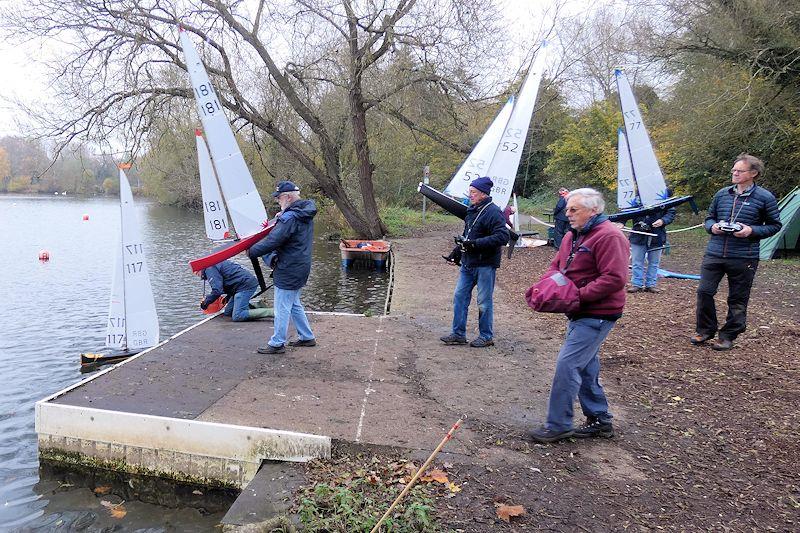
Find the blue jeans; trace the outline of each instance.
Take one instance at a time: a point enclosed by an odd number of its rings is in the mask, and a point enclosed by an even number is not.
[[[226,316],[230,316],[234,322],[242,321],[246,321],[250,319],[249,310],[249,301],[258,288],[258,286],[250,288],[246,288],[236,292],[233,298],[229,298],[223,313]]]
[[[631,285],[638,287],[655,287],[657,282],[657,273],[659,266],[662,253],[663,250],[660,249],[647,252],[648,246],[641,244],[631,244],[632,268],[632,272]],[[647,266],[645,274],[645,259],[647,259]]]
[[[468,313],[473,288],[477,285],[477,293],[479,332],[480,337],[487,341],[493,338],[493,293],[495,281],[496,268],[488,266],[474,267],[468,267],[461,265],[460,274],[455,291],[453,304],[454,310],[454,316],[452,326],[452,334],[465,338]]]
[[[573,404],[575,396],[579,397],[582,410],[586,417],[593,417],[603,422],[609,422],[613,417],[608,411],[608,404],[602,387],[599,382],[600,363],[599,356],[600,347],[614,325],[614,321],[591,318],[583,318],[569,321],[565,341],[558,355],[550,396],[546,427],[554,431],[563,431],[571,429],[573,425]]]
[[[300,300],[300,289],[294,290],[286,290],[275,287],[274,291],[274,335],[269,339],[269,344],[274,347],[278,347],[283,346],[286,341],[290,319],[294,323],[297,333],[300,340],[310,340],[315,338],[310,326],[302,304]]]

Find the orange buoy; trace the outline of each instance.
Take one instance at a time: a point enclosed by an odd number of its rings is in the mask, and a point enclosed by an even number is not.
[[[43,262],[48,261],[50,260],[49,252],[45,250],[41,250],[39,253],[38,259]]]
[[[84,221],[88,221],[89,219],[89,215],[87,214],[83,214],[82,219]]]

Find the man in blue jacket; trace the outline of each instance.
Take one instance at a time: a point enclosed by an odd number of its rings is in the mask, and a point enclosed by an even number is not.
[[[247,254],[251,257],[260,257],[272,253],[270,261],[272,269],[275,289],[274,302],[274,332],[267,345],[256,349],[260,354],[275,354],[284,353],[289,321],[293,320],[299,339],[288,343],[292,346],[316,346],[316,341],[300,299],[301,290],[308,280],[311,266],[311,252],[313,240],[313,219],[317,212],[315,204],[312,200],[305,200],[300,198],[299,188],[291,181],[281,181],[272,195],[281,207],[275,228],[263,239],[249,249]]]
[[[755,179],[763,175],[764,163],[754,156],[744,153],[738,156],[731,171],[733,186],[725,187],[716,193],[709,208],[704,227],[711,235],[702,264],[700,285],[697,290],[696,333],[691,339],[691,344],[700,345],[713,338],[717,333],[718,324],[714,299],[719,283],[724,275],[728,276],[728,310],[726,322],[719,332],[718,341],[711,347],[716,350],[730,350],[736,337],[746,330],[746,313],[751,289],[759,260],[760,240],[775,234],[780,230],[781,226],[776,199],[772,193],[754,183]]]
[[[226,260],[198,272],[202,279],[208,281],[212,291],[201,301],[200,307],[204,310],[212,303],[224,294],[228,296],[227,304],[222,314],[231,317],[234,322],[245,321],[274,316],[272,308],[250,306],[249,301],[259,286],[255,276],[242,267],[230,261]]]
[[[568,189],[561,187],[558,192],[559,198],[553,212],[554,229],[553,233],[554,239],[554,247],[557,251],[560,248],[561,242],[567,231],[570,229],[569,220],[566,214],[566,198],[569,193]]]
[[[447,345],[467,345],[466,334],[468,311],[473,289],[477,285],[478,290],[477,297],[479,320],[479,336],[469,344],[473,347],[487,347],[493,345],[493,294],[496,271],[501,261],[501,248],[510,240],[503,213],[499,207],[493,203],[490,195],[493,183],[489,177],[481,177],[472,181],[469,188],[469,197],[470,205],[467,210],[464,230],[461,236],[456,237],[456,243],[462,247],[460,274],[454,296],[454,315],[451,334],[439,339]]]
[[[656,287],[658,270],[663,249],[667,242],[666,226],[673,222],[676,215],[675,208],[657,210],[644,216],[633,219],[633,229],[637,231],[655,234],[655,236],[650,236],[637,233],[630,233],[631,259],[632,265],[631,286],[628,290],[629,293],[643,292],[660,292]]]

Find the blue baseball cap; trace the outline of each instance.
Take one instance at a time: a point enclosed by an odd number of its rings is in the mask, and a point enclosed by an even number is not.
[[[277,186],[275,192],[272,193],[272,197],[278,197],[280,194],[288,192],[298,192],[301,190],[293,182],[289,181],[280,181]]]

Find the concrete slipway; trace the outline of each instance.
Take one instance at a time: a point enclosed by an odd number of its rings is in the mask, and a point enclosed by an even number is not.
[[[287,348],[286,354],[266,356],[254,352],[271,334],[271,321],[234,323],[222,316],[209,317],[150,350],[36,403],[36,422],[40,454],[45,460],[73,462],[212,485],[243,488],[252,480],[264,460],[297,461],[330,457],[332,440],[431,451],[456,419],[465,414],[469,420],[447,447],[449,453],[468,456],[488,452],[477,433],[469,429],[480,424],[512,425],[522,430],[543,417],[552,359],[551,349],[539,350],[542,341],[529,331],[505,331],[497,336],[497,346],[486,350],[442,346],[437,336],[448,333],[456,271],[430,252],[447,245],[448,235],[435,233],[419,240],[396,243],[392,314],[373,317],[325,313],[309,314],[319,344],[312,348]],[[495,322],[514,324],[518,309],[502,305],[504,287],[498,283]],[[530,361],[535,351],[543,353],[544,361]],[[469,328],[476,324],[473,310]]]

